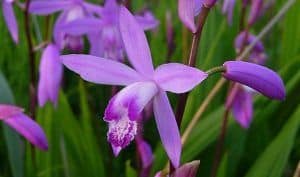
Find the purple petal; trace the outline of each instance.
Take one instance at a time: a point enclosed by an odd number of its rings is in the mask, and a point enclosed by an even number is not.
[[[64,47],[64,41],[65,33],[60,30],[60,26],[65,23],[67,15],[67,12],[64,11],[64,12],[60,14],[56,20],[55,24],[54,25],[53,34],[54,40],[56,45],[59,46],[60,49],[63,49]]]
[[[23,112],[23,109],[12,105],[8,105],[0,104],[0,120],[2,120],[17,114],[19,114]]]
[[[104,119],[107,120],[119,119],[123,116],[127,116],[131,120],[137,120],[140,116],[140,114],[144,108],[152,99],[157,93],[158,89],[157,85],[153,82],[137,82],[128,86],[123,89],[110,100],[109,104],[106,109]]]
[[[84,18],[82,19],[77,19],[70,22],[68,22],[59,26],[59,30],[71,35],[83,35],[89,33],[99,32],[100,31],[102,27],[102,23],[101,20],[94,18]]]
[[[248,23],[250,26],[253,25],[254,22],[256,21],[260,14],[263,6],[263,0],[252,0],[251,3],[251,7],[249,15]]]
[[[169,176],[172,177],[196,177],[197,173],[200,163],[200,162],[201,161],[198,160],[194,161],[187,163],[183,165],[177,169],[176,169],[174,173]]]
[[[143,169],[147,169],[147,168],[151,167],[152,164],[154,159],[151,147],[147,142],[140,138],[138,139],[137,140],[137,145],[138,151],[140,155],[142,163],[142,167]]]
[[[104,56],[104,45],[102,41],[103,41],[102,36],[100,32],[96,33],[91,33],[87,35],[89,36],[87,36],[90,43],[90,50],[89,52],[91,55],[99,57]]]
[[[203,0],[195,0],[195,4],[194,15],[197,16],[201,11],[201,9],[203,5]]]
[[[137,72],[126,65],[118,62],[107,59],[97,57],[89,55],[65,55],[61,56],[63,63],[66,67],[80,75],[84,80],[91,82],[100,84],[113,85],[128,85],[135,82],[144,80]]]
[[[182,64],[174,63],[170,63],[168,64],[164,64],[158,67],[155,71],[154,78],[157,83],[164,91],[168,91],[176,93],[183,93],[191,90],[197,85],[207,78],[208,75],[204,72],[195,68],[187,66]]]
[[[12,3],[13,2],[7,2],[4,0],[2,3],[3,12],[4,18],[10,33],[15,43],[18,43],[18,26],[15,15],[13,10]]]
[[[25,137],[28,141],[42,150],[48,150],[48,145],[46,136],[44,132],[40,126],[30,118],[24,114],[20,113],[5,119],[3,121],[7,124],[13,128],[20,134]]]
[[[161,91],[154,99],[154,112],[156,123],[160,136],[163,145],[168,155],[170,160],[175,168],[177,168],[180,164],[181,148],[182,150],[180,135],[178,127],[176,121],[175,117],[168,99],[167,94],[163,91]]]
[[[139,25],[134,16],[124,7],[122,7],[120,11],[120,29],[125,48],[127,52],[128,58],[131,63],[137,71],[145,75],[146,76],[152,75],[154,71],[151,54],[150,51],[145,34],[141,27]]]
[[[70,7],[73,3],[72,1],[64,0],[38,0],[30,2],[30,6],[29,9],[30,13],[34,14],[43,15],[49,15],[56,12],[64,10],[70,8]]]
[[[150,30],[156,28],[159,24],[159,22],[150,11],[147,11],[142,15],[135,16],[136,19],[140,26],[145,30]]]
[[[58,47],[53,44],[49,44],[43,52],[41,59],[39,71],[40,77],[39,75],[38,92],[38,98],[39,106],[43,107],[48,100],[52,102],[55,106],[57,103],[57,99],[59,91],[63,73],[63,66],[60,60],[60,56]]]
[[[86,2],[83,3],[85,8],[86,8],[88,12],[100,15],[102,13],[103,9],[103,7],[101,7],[101,6]]]
[[[237,52],[246,45],[250,45],[251,43],[257,39],[257,37],[256,36],[249,33],[245,31],[242,32],[236,37],[235,42],[235,47],[237,51]],[[253,49],[253,51],[258,52],[264,52],[264,46],[262,42],[260,41],[258,41],[255,45]]]
[[[252,93],[245,90],[244,90],[242,86],[238,86],[240,87],[237,87],[237,90],[233,99],[232,105],[232,109],[233,115],[236,120],[243,128],[247,128],[249,127],[252,120],[253,107],[252,98]]]
[[[229,24],[232,24],[233,14],[235,2],[235,0],[224,0],[223,8],[222,10],[225,15],[227,12],[227,16]]]
[[[266,96],[272,98],[282,100],[285,98],[285,88],[283,82],[278,74],[271,70],[265,67],[256,64],[240,61],[228,61],[223,64],[226,68],[226,72],[222,75],[228,79],[248,86],[256,90]]]
[[[217,0],[204,0],[203,5],[208,8],[212,8],[215,4]]]
[[[195,0],[179,0],[178,3],[178,10],[179,16],[184,25],[194,33],[197,31],[194,19],[195,4]]]

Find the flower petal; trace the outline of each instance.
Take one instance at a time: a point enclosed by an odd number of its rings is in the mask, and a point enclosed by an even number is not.
[[[43,52],[41,59],[39,71],[40,77],[39,75],[38,92],[38,98],[39,106],[44,106],[44,105],[49,99],[55,106],[57,103],[57,99],[59,91],[63,73],[63,66],[60,60],[60,56],[58,47],[53,44],[49,44]]]
[[[0,104],[0,120],[2,120],[12,116],[16,114],[22,113],[23,111],[23,109],[12,105],[8,105]]]
[[[182,64],[176,63],[170,63],[168,64],[164,64],[159,66],[155,71],[154,78],[157,83],[163,90],[172,92],[177,93],[183,93],[189,91],[195,87],[197,85],[207,78],[208,75],[204,72],[195,68],[187,66]]]
[[[77,19],[70,22],[68,22],[59,26],[61,32],[62,31],[68,33],[66,34],[75,35],[83,35],[88,33],[99,32],[101,29],[102,25],[102,21],[98,19],[94,18],[84,18],[80,19]]]
[[[174,173],[169,176],[172,177],[196,177],[197,173],[200,163],[200,161],[198,160],[193,161],[188,163],[186,163],[177,169],[176,169]]]
[[[285,88],[283,82],[277,73],[265,67],[255,64],[247,62],[239,61],[228,61],[224,63],[226,70],[226,71],[223,75],[224,77],[228,79],[248,86],[256,90],[266,96],[272,98],[282,100],[285,98]]]
[[[249,25],[253,25],[253,24],[257,19],[260,16],[262,7],[263,7],[263,0],[252,0],[251,3],[251,7],[249,15],[248,23]]]
[[[13,128],[20,134],[25,137],[28,141],[42,150],[48,150],[48,144],[46,136],[44,132],[40,126],[29,117],[22,113],[20,113],[3,120],[4,122]]]
[[[159,22],[150,11],[145,11],[143,15],[139,15],[135,16],[136,19],[140,26],[145,30],[150,30],[156,28],[159,24]]]
[[[127,52],[128,58],[131,63],[136,70],[142,74],[148,76],[153,74],[154,70],[152,62],[152,59],[149,47],[147,41],[146,37],[143,30],[139,25],[135,18],[125,7],[121,7],[120,14],[120,29],[125,48]]]
[[[244,90],[242,86],[238,86],[235,95],[233,99],[232,105],[232,109],[233,115],[236,120],[243,128],[247,128],[249,127],[252,120],[253,109],[252,94],[251,92],[246,92],[248,91]]]
[[[158,89],[157,85],[153,82],[137,82],[128,86],[123,89],[110,100],[109,104],[106,109],[104,119],[108,121],[115,119],[119,119],[124,116],[128,116],[130,120],[137,120],[140,116],[140,114],[145,107],[152,99],[157,93]]]
[[[179,0],[178,3],[178,10],[179,16],[184,25],[194,33],[196,32],[196,27],[194,18],[195,4],[195,0]]]
[[[86,8],[88,12],[98,14],[96,15],[100,15],[102,13],[103,9],[103,7],[101,7],[101,6],[86,2],[83,3],[83,4],[85,8]]]
[[[145,176],[149,176],[153,162],[154,158],[152,150],[150,145],[144,140],[140,137],[141,138],[136,138],[137,148],[141,162],[142,166],[141,167],[140,175],[141,177]]]
[[[235,4],[235,0],[224,0],[222,11],[224,14],[227,14],[227,17],[229,24],[232,24],[233,14]]]
[[[50,0],[52,1],[44,0],[38,0],[30,2],[30,6],[29,9],[30,13],[34,14],[43,15],[49,15],[56,12],[64,10],[70,7],[73,3],[72,1],[62,0]]]
[[[12,3],[12,2],[10,3],[3,1],[2,4],[4,18],[10,33],[15,43],[18,43],[18,26],[16,18],[13,10]]]
[[[61,56],[63,63],[66,67],[80,75],[84,80],[91,82],[100,84],[113,85],[128,85],[135,82],[143,80],[143,79],[137,72],[126,65],[118,62],[107,59],[97,57],[89,55],[65,55]]]
[[[175,117],[168,99],[167,95],[164,91],[160,91],[160,92],[154,99],[154,112],[156,123],[160,136],[163,145],[168,155],[170,160],[175,168],[179,167],[180,162],[181,150],[182,149],[179,130],[176,121]]]

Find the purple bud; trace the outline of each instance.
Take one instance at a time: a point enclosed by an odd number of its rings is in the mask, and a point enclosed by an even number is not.
[[[251,3],[251,7],[249,15],[248,24],[249,26],[253,25],[255,21],[256,21],[259,16],[260,15],[263,4],[263,0],[252,0]]]
[[[200,162],[201,161],[198,160],[194,161],[187,163],[183,165],[177,169],[176,170],[173,174],[170,175],[170,177],[196,177],[198,168],[199,168]]]
[[[266,96],[270,98],[282,100],[285,98],[285,88],[282,80],[278,74],[271,70],[265,67],[255,64],[247,62],[239,61],[228,61],[223,64],[223,65],[226,69],[226,71],[223,75],[226,79],[241,83],[254,89]]]
[[[45,103],[49,100],[55,105],[56,105],[61,81],[63,72],[63,67],[61,61],[60,62],[59,50],[57,46],[53,44],[49,44],[43,52],[41,59],[39,71],[40,77],[39,75],[38,92],[38,98],[39,106],[44,106]]]
[[[142,163],[140,177],[149,176],[153,161],[154,160],[152,150],[150,145],[144,140],[141,137],[136,139],[137,147],[138,152],[141,159],[141,165]]]
[[[218,0],[204,0],[203,5],[208,8],[212,8],[215,4],[217,1]]]
[[[48,144],[46,136],[44,132],[40,126],[29,117],[27,115],[23,114],[23,109],[15,106],[9,105],[0,105],[0,120],[1,120],[11,127],[30,142],[42,150],[47,150],[48,148]]]

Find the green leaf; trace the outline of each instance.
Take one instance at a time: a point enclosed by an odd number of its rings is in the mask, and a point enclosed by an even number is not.
[[[4,124],[3,125],[4,137],[5,137],[7,149],[8,149],[8,155],[13,176],[14,177],[23,177],[24,175],[24,171],[23,164],[24,166],[23,149],[23,143],[19,135],[13,130],[9,127]],[[14,103],[14,98],[12,93],[9,87],[7,82],[1,72],[0,75],[0,101],[1,103],[12,104]]]
[[[300,105],[297,110],[291,117],[274,140],[272,142],[265,150],[255,163],[251,168],[245,177],[278,177],[282,176],[283,171],[288,159],[288,158],[293,146],[297,131],[299,129],[300,119]]]

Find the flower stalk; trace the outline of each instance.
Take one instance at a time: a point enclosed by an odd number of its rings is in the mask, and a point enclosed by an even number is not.
[[[35,113],[36,109],[36,84],[35,57],[35,53],[31,35],[30,30],[30,19],[29,8],[31,0],[27,0],[25,6],[24,14],[25,26],[25,34],[27,42],[28,47],[29,61],[29,67],[30,83],[29,87],[30,103],[29,102],[30,108],[30,113],[32,118],[35,119],[36,117]]]
[[[201,13],[200,13],[198,18],[197,29],[195,33],[193,33],[193,37],[191,47],[188,63],[188,65],[194,67],[196,64],[196,59],[198,54],[198,50],[200,42],[202,31],[205,24],[206,19],[210,10],[211,9],[204,6],[202,6]],[[177,106],[176,117],[177,122],[179,129],[181,124],[181,123],[187,100],[188,94],[189,93],[184,93],[179,96],[179,101]]]

